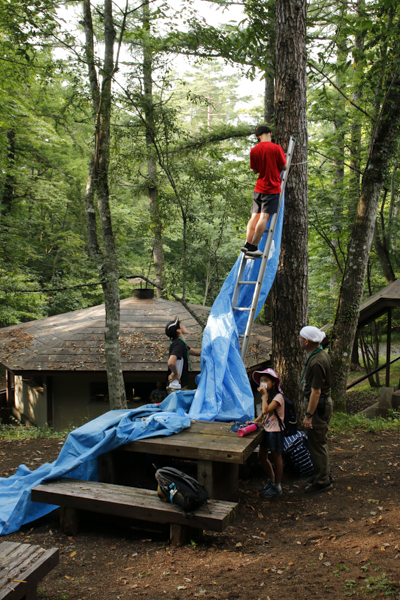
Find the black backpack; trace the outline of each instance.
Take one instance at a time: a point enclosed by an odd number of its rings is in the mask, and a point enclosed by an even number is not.
[[[208,500],[208,496],[207,492],[198,481],[185,473],[173,467],[165,467],[157,470],[155,476],[158,484],[157,493],[161,500],[168,502],[183,509],[185,513],[192,512],[202,506]]]
[[[297,418],[296,411],[294,405],[290,399],[284,396],[284,422],[280,419],[275,408],[274,413],[278,419],[281,431],[282,431],[285,437],[297,434]]]

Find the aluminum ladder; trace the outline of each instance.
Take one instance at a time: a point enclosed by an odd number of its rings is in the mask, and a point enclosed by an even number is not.
[[[247,281],[243,280],[247,260],[257,260],[252,257],[247,256],[243,252],[241,259],[234,291],[232,299],[232,308],[234,311],[249,312],[245,333],[238,336],[242,340],[241,355],[243,362],[245,361],[253,325],[262,284],[265,273],[270,252],[277,220],[281,205],[282,198],[286,185],[290,169],[295,143],[295,137],[291,136],[289,142],[288,150],[286,156],[288,169],[284,172],[281,183],[281,190],[277,212],[273,214],[269,224],[268,234],[256,281]],[[239,307],[237,304],[241,286],[251,285],[254,286],[254,293],[250,307]]]

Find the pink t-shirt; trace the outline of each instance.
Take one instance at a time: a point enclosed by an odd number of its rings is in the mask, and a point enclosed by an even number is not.
[[[278,419],[273,411],[266,420],[265,424],[267,432],[280,432],[281,428]],[[276,411],[283,424],[284,418],[284,399],[282,394],[278,394],[273,398],[278,404]]]

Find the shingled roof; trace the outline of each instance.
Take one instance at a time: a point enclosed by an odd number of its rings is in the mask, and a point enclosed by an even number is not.
[[[377,318],[386,312],[390,308],[396,308],[400,306],[400,279],[399,278],[378,292],[371,296],[361,304],[358,325],[360,327]]]
[[[69,371],[84,372],[106,372],[104,342],[105,304],[1,329],[0,334],[0,363],[16,374],[25,374],[40,371],[44,374]],[[201,347],[201,328],[192,316],[181,305],[171,301],[155,298],[146,300],[134,298],[129,298],[121,301],[120,345],[123,371],[127,373],[166,371],[167,367],[169,341],[165,334],[165,324],[177,314],[190,332],[186,339],[189,346]],[[247,367],[268,359],[271,346],[271,335],[270,328],[258,325],[254,329],[253,341],[249,349]],[[209,313],[209,308],[191,305],[194,310],[204,317]],[[200,359],[192,356],[192,370],[198,372],[200,368]]]

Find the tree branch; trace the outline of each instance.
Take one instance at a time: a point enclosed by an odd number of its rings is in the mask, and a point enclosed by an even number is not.
[[[334,162],[334,159],[314,149],[310,149],[312,148],[309,149],[310,153],[315,153],[333,162]],[[359,173],[361,176],[364,173],[357,168],[347,163],[343,162],[343,164],[352,170]]]
[[[365,115],[372,121],[374,120],[371,115],[370,115],[363,109],[353,102],[330,78],[329,76],[328,76],[322,71],[309,61],[308,62],[308,66],[316,71],[326,79],[350,104]]]

